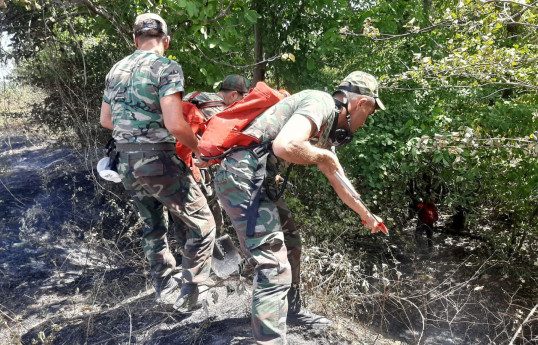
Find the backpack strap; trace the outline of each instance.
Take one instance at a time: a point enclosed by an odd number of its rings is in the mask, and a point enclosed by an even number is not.
[[[255,233],[256,220],[258,216],[258,212],[261,195],[264,191],[270,200],[277,201],[284,193],[293,164],[290,164],[287,169],[282,187],[278,191],[270,190],[267,185],[267,160],[269,155],[272,151],[272,141],[264,143],[250,145],[249,149],[259,162],[253,178],[251,182],[255,185],[254,186],[246,213],[247,223],[246,233],[247,237],[253,237]]]
[[[201,91],[196,91],[196,93],[195,91],[187,101],[190,102],[194,104],[198,103],[197,101],[193,101],[195,100],[193,99],[201,93]]]
[[[254,187],[249,201],[249,205],[246,211],[247,224],[246,233],[247,237],[254,237],[256,222],[258,215],[259,204],[263,188],[262,188],[266,179],[267,165],[267,159],[271,149],[272,142],[265,142],[267,143],[259,144],[255,147],[250,149],[253,155],[257,158],[258,164],[252,180]]]
[[[286,172],[283,181],[282,186],[279,191],[278,189],[274,190],[270,189],[267,185],[267,180],[266,183],[266,194],[268,195],[269,199],[275,202],[282,197],[283,193],[284,194],[291,171],[294,165],[295,164],[291,163],[290,164],[286,170]]]
[[[197,104],[197,106],[199,109],[203,109],[213,107],[226,107],[225,103],[222,101],[207,101],[205,102],[201,102]]]
[[[213,107],[226,107],[224,101],[220,101],[214,100],[209,101],[201,102],[195,99],[200,93],[201,95],[201,91],[197,91],[192,94],[187,100],[189,102],[195,105],[199,109],[203,109]]]

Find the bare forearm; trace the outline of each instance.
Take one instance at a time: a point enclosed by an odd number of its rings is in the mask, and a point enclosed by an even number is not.
[[[301,165],[317,165],[330,159],[329,155],[332,154],[327,150],[318,148],[312,145],[308,141],[304,141],[290,141],[286,146],[273,146],[273,151],[276,156],[289,162]]]
[[[171,133],[177,140],[186,146],[190,149],[195,153],[197,157],[199,156],[198,145],[198,140],[195,135],[192,131],[190,127],[183,127],[183,126],[174,129]]]
[[[335,173],[331,175],[326,175],[333,188],[344,203],[360,216],[362,220],[366,220],[369,215],[368,211],[364,204],[360,200],[356,198],[344,187],[342,185],[338,179],[336,178]],[[343,172],[339,172],[342,176]]]
[[[161,98],[160,102],[163,114],[164,125],[175,138],[194,152],[197,157],[199,158],[198,141],[190,126],[183,117],[182,102],[180,92]]]
[[[341,168],[338,170],[339,177],[336,176],[336,173],[332,174],[326,174],[326,175],[334,189],[337,193],[341,200],[360,216],[364,225],[374,233],[380,230],[379,225],[381,224],[382,220],[369,211],[366,205],[362,201],[358,194],[351,185],[352,184],[348,181]],[[346,187],[347,184],[351,187]]]

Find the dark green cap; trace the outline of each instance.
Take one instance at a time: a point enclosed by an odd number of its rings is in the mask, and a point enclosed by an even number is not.
[[[240,75],[234,74],[225,77],[221,85],[220,90],[237,91],[243,93],[248,93],[250,89],[250,82],[244,77]]]
[[[385,106],[379,98],[379,92],[378,83],[375,77],[365,72],[359,71],[354,71],[347,76],[340,84],[338,88],[340,90],[344,90],[362,95],[370,96],[375,99],[376,104],[376,108],[380,109],[385,110]]]

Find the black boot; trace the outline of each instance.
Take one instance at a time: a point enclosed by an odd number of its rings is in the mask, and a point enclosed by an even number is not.
[[[175,303],[173,307],[178,311],[184,313],[193,311],[198,309],[202,307],[204,302],[207,298],[207,294],[209,289],[206,285],[200,285],[193,283],[184,283],[181,289],[180,295]]]
[[[288,300],[288,309],[287,320],[288,324],[307,327],[307,328],[322,329],[327,327],[331,325],[331,321],[325,317],[315,314],[305,307],[302,306],[298,284],[292,284],[287,296]]]
[[[156,284],[155,288],[156,292],[155,297],[155,303],[166,303],[167,301],[174,292],[179,285],[177,281],[172,274],[166,275],[168,276],[155,278]]]

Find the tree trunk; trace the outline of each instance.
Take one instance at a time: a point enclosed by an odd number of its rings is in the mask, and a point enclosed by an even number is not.
[[[265,75],[266,63],[259,63],[264,60],[264,58],[263,39],[262,41],[263,34],[263,30],[262,25],[263,21],[263,17],[258,19],[258,22],[254,26],[254,50],[255,62],[256,64],[254,69],[253,76],[252,85],[254,85],[259,81],[265,81]],[[262,13],[261,9],[263,2],[259,0],[255,2],[254,9],[260,14]]]

